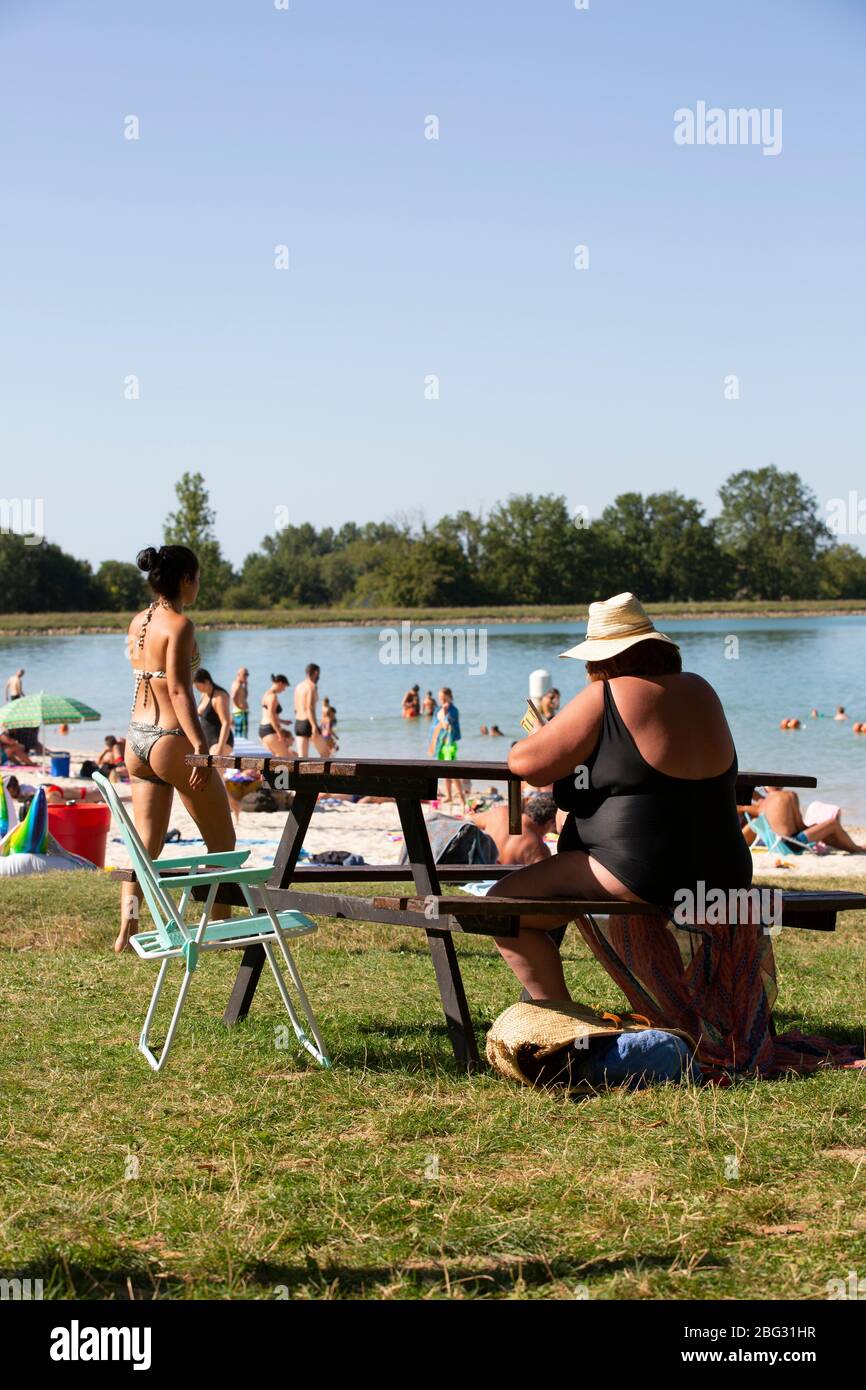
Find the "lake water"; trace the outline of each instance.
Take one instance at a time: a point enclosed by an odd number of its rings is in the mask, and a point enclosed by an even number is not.
[[[272,671],[285,672],[294,686],[309,660],[321,665],[320,691],[337,706],[341,756],[423,757],[429,737],[429,721],[404,721],[400,715],[401,696],[413,683],[436,691],[442,683],[452,686],[462,723],[461,757],[504,759],[511,739],[518,738],[530,671],[546,667],[566,701],[580,689],[585,679],[583,663],[558,659],[557,655],[582,637],[583,623],[494,624],[487,628],[486,672],[470,675],[466,666],[383,664],[379,628],[347,628],[204,632],[198,634],[203,664],[226,687],[240,664],[250,668],[253,720]],[[741,767],[810,773],[819,778],[818,796],[842,804],[847,821],[866,825],[866,738],[853,735],[849,724],[808,717],[812,706],[829,716],[842,703],[853,720],[866,720],[866,617],[673,621],[661,625],[681,643],[686,667],[705,676],[720,693],[735,737]],[[24,665],[26,692],[45,690],[82,699],[102,712],[101,722],[73,727],[68,737],[49,730],[49,745],[74,750],[100,745],[105,733],[124,734],[132,695],[131,672],[121,634],[0,639],[0,679]],[[800,717],[804,730],[784,733],[777,727],[782,716]],[[479,725],[497,723],[508,737],[494,740],[478,733]],[[284,697],[285,715],[292,702]]]

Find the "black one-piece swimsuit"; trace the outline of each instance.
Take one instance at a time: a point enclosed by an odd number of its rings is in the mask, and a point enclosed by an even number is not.
[[[560,835],[559,852],[583,849],[619,879],[632,892],[648,902],[670,908],[678,892],[684,889],[694,892],[699,881],[709,890],[750,887],[752,876],[752,858],[740,828],[736,802],[737,754],[728,769],[717,776],[695,780],[670,776],[651,767],[642,756],[618,712],[608,681],[604,681],[603,719],[598,743],[587,762],[588,786],[579,790],[573,774],[558,780],[552,789],[557,805],[570,813]]]

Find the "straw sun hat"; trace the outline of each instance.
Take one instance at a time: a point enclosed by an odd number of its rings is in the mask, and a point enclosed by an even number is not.
[[[487,1035],[486,1056],[491,1066],[507,1079],[529,1086],[563,1085],[574,1094],[588,1094],[596,1089],[582,1074],[580,1059],[587,1056],[591,1039],[644,1031],[652,1026],[649,1019],[637,1014],[618,1015],[599,1011],[575,1002],[532,1001],[516,1003],[508,1008],[494,1021]],[[665,1026],[665,1031],[682,1037],[694,1051],[695,1042],[686,1032]]]
[[[632,593],[626,592],[605,600],[590,603],[586,639],[560,656],[587,661],[602,661],[617,655],[636,644],[650,638],[677,646],[671,638],[657,630],[640,602]]]

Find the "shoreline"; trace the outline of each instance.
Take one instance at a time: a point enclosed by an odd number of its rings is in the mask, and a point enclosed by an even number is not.
[[[487,626],[557,622],[584,623],[586,605],[578,605],[577,611],[557,605],[538,606],[509,609],[468,608],[379,610],[290,609],[246,610],[234,612],[208,611],[192,615],[198,631],[251,631],[317,627],[335,629],[398,625],[405,620],[420,626],[470,623]],[[752,601],[646,604],[647,610],[654,619],[701,622],[705,620],[836,617],[866,616],[866,600]],[[125,632],[130,618],[126,613],[15,614],[0,614],[0,637],[16,638],[118,634]]]

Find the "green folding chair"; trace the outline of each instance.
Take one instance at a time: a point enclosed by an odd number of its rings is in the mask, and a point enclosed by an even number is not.
[[[318,926],[303,914],[293,911],[275,912],[258,888],[270,876],[271,868],[242,868],[250,851],[229,851],[152,860],[146,851],[132,821],[111,783],[96,771],[92,776],[125,842],[140,887],[153,919],[155,930],[134,934],[130,942],[141,959],[161,961],[159,973],[137,1046],[153,1070],[159,1072],[166,1063],[189,987],[202,953],[261,944],[299,1043],[325,1068],[331,1064],[299,972],[288,945],[290,939],[314,933]],[[159,1058],[150,1047],[149,1034],[169,964],[175,958],[184,963],[183,979]],[[250,915],[211,922],[209,918],[221,884],[239,885]],[[311,1036],[305,1031],[281,973],[275,949],[281,954],[296,991]],[[206,901],[194,905],[200,913],[196,927],[185,923],[186,912],[194,888],[207,887]],[[169,894],[177,890],[182,895],[177,905]]]

